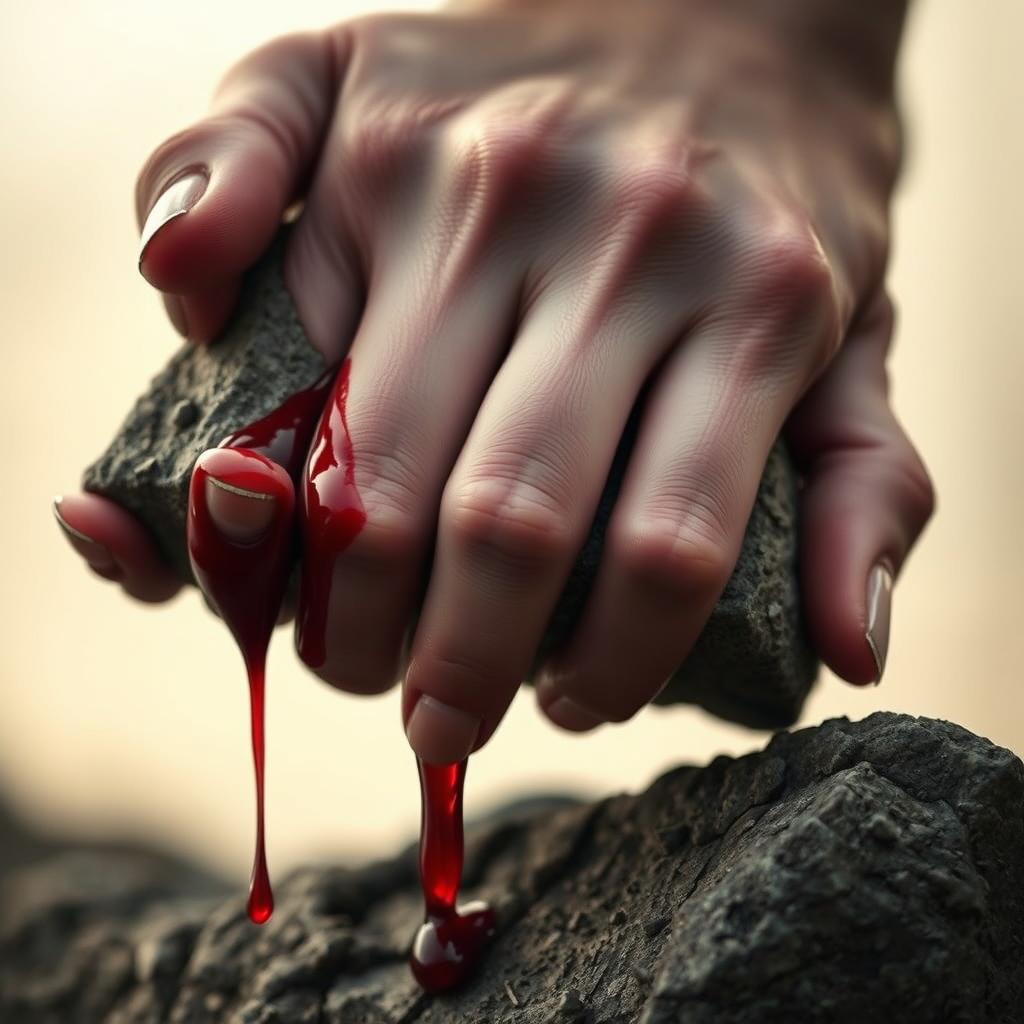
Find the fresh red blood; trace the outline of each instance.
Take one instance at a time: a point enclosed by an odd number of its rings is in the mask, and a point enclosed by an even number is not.
[[[190,485],[187,535],[189,552],[196,580],[235,637],[246,665],[250,694],[250,713],[256,796],[256,832],[254,860],[247,907],[250,918],[260,925],[269,919],[274,907],[265,850],[264,780],[265,776],[265,661],[270,638],[281,608],[296,547],[295,514],[295,488],[334,373],[324,375],[312,388],[295,394],[271,414],[226,438],[219,448],[203,453],[194,469]],[[223,484],[274,498],[275,514],[269,529],[253,543],[240,544],[224,536],[213,524],[206,503],[206,482],[211,477]]]
[[[495,914],[485,902],[474,902],[457,908],[457,899],[463,864],[463,833],[462,806],[467,761],[444,765],[433,765],[418,760],[422,805],[419,859],[426,918],[415,936],[410,959],[413,974],[424,989],[431,992],[443,991],[459,984],[472,972],[486,944],[495,931]]]
[[[274,904],[267,871],[264,835],[264,710],[266,653],[287,585],[293,547],[294,489],[284,469],[254,451],[217,449],[204,453],[194,469],[190,486],[188,525],[189,554],[197,582],[233,633],[245,661],[250,691],[250,713],[256,789],[256,845],[248,908],[251,919],[260,924],[270,917]],[[255,541],[244,546],[227,538],[214,526],[207,504],[207,481],[211,479],[250,492],[269,495],[275,502],[275,515],[268,529]]]
[[[350,363],[347,359],[340,370],[330,399],[321,419],[314,447],[310,455],[303,492],[303,553],[302,596],[297,634],[297,646],[303,661],[312,668],[320,668],[326,661],[325,637],[332,578],[337,558],[352,542],[365,524],[366,514],[355,483],[355,458],[346,415],[350,368]]]
[[[311,440],[334,377],[334,369],[326,373],[310,388],[292,395],[278,408],[262,419],[233,433],[220,444],[220,448],[246,449],[254,451],[285,468],[292,480],[297,483],[305,462]]]
[[[350,363],[343,363],[327,398],[330,375],[292,397],[267,417],[229,436],[219,448],[202,454],[192,475],[189,500],[188,547],[196,579],[235,637],[248,672],[257,806],[255,854],[247,908],[251,920],[260,925],[271,917],[273,902],[265,852],[264,780],[265,661],[270,638],[284,598],[296,544],[295,494],[300,486],[303,500],[303,599],[297,640],[302,658],[314,668],[324,663],[328,602],[335,561],[361,531],[367,517],[355,483],[355,457],[346,417]],[[495,928],[495,915],[487,904],[478,902],[456,907],[463,862],[462,803],[466,764],[431,765],[419,762],[422,803],[420,866],[426,918],[416,935],[411,956],[412,971],[423,989],[434,992],[454,987],[470,974]],[[211,476],[224,485],[270,496],[276,501],[274,521],[264,534],[249,545],[234,542],[215,529],[206,504],[206,482]],[[307,464],[306,455],[315,432],[315,442]]]

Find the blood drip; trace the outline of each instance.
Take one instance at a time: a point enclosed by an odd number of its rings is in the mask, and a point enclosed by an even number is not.
[[[320,668],[326,661],[325,636],[333,572],[337,558],[353,541],[366,523],[366,513],[355,483],[355,458],[346,413],[349,384],[350,361],[346,360],[339,372],[331,398],[321,420],[315,445],[310,455],[303,492],[303,549],[302,596],[297,634],[297,648],[304,662],[312,668]]]
[[[273,897],[266,860],[264,797],[265,763],[265,661],[272,631],[281,610],[295,549],[295,489],[333,374],[330,370],[311,388],[293,395],[268,416],[230,435],[217,449],[204,453],[195,467],[190,484],[187,536],[190,558],[198,584],[229,627],[241,651],[248,675],[256,799],[256,830],[254,858],[247,908],[250,919],[259,925],[269,920],[273,910]],[[214,485],[238,489],[275,500],[274,516],[268,529],[253,543],[240,544],[223,535],[214,525],[207,506],[206,484],[211,477]]]
[[[331,375],[324,376],[312,389],[294,395],[269,416],[231,435],[215,450],[203,453],[193,472],[189,495],[188,547],[196,579],[237,640],[248,672],[257,809],[255,854],[247,908],[251,920],[260,925],[272,916],[273,902],[265,851],[264,806],[265,661],[269,642],[285,594],[296,541],[295,496],[315,428],[316,438],[303,485],[303,612],[298,629],[299,651],[309,666],[323,665],[329,596],[335,561],[361,530],[367,517],[355,484],[355,458],[346,416],[350,366],[347,359],[338,372],[331,395],[321,414]],[[429,992],[445,991],[470,975],[495,928],[495,912],[483,901],[456,907],[463,862],[462,800],[467,761],[448,765],[419,764],[422,801],[420,868],[426,917],[414,940],[410,964],[418,983]],[[206,484],[211,477],[217,485],[266,496],[277,504],[270,528],[252,543],[240,544],[224,536],[214,525],[206,503]]]
[[[462,803],[467,761],[444,765],[428,764],[418,759],[422,803],[421,830],[419,851],[420,873],[425,905],[425,920],[415,935],[410,958],[411,969],[420,986],[431,993],[447,990],[464,981],[473,970],[495,929],[495,914],[486,902],[476,901],[457,908],[456,904],[463,866],[463,836]]]

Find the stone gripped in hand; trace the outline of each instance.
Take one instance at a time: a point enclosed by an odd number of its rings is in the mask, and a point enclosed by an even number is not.
[[[312,387],[325,370],[322,358],[309,344],[282,280],[280,262],[283,249],[281,237],[251,274],[232,324],[214,345],[184,345],[137,402],[107,450],[85,473],[84,488],[114,500],[134,514],[151,532],[161,551],[183,579],[192,580],[184,539],[189,477],[197,456],[240,428],[268,414],[293,393]],[[796,475],[780,442],[769,457],[734,573],[693,651],[658,699],[660,703],[695,702],[718,716],[757,728],[781,727],[795,722],[819,667],[805,637],[801,617],[797,570]],[[552,618],[539,656],[555,646],[571,632],[597,571],[604,530],[621,481],[635,427],[634,416],[619,447],[592,528]]]

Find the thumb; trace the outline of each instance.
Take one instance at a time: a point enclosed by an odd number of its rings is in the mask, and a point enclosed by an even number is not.
[[[301,193],[334,110],[340,78],[342,36],[336,32],[296,34],[277,39],[247,56],[229,72],[218,88],[210,115],[166,141],[150,156],[137,182],[136,202],[141,231],[139,269],[148,282],[169,296],[168,307],[177,326],[195,340],[208,340],[219,331],[234,305],[241,274],[259,258],[280,226],[285,210]]]
[[[801,575],[808,628],[814,645],[826,663],[841,677],[855,684],[880,681],[888,652],[893,580],[932,513],[935,499],[928,473],[889,405],[885,362],[894,320],[889,301],[880,297],[848,338],[835,360],[794,411],[787,426],[787,439],[807,482],[801,498]]]

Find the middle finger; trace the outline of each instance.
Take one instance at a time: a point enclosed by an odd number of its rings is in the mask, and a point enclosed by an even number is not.
[[[568,271],[536,300],[485,398],[443,495],[431,582],[413,644],[404,697],[407,735],[415,751],[427,762],[456,762],[484,743],[497,726],[533,660],[546,625],[589,528],[622,431],[645,380],[680,327],[679,294],[652,296],[649,279],[638,288],[636,251],[624,229],[618,240]]]

